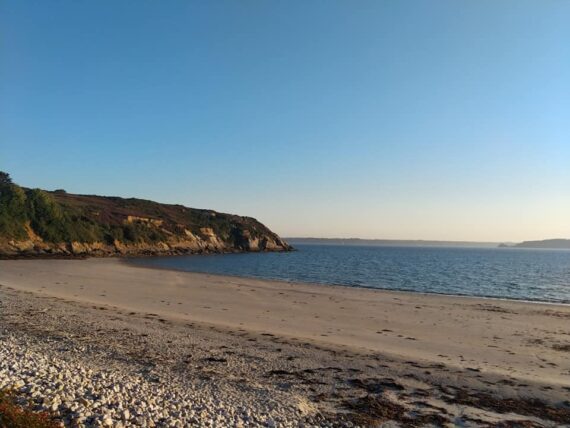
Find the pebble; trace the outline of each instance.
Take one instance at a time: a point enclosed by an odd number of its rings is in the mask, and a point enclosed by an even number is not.
[[[297,407],[292,403],[281,403],[262,389],[246,395],[238,390],[219,390],[216,382],[184,380],[165,368],[154,367],[152,374],[134,370],[130,365],[122,365],[109,359],[99,366],[94,363],[97,359],[85,354],[80,348],[74,349],[71,343],[65,349],[37,338],[18,335],[0,329],[0,390],[10,388],[15,390],[32,403],[34,409],[49,411],[67,427],[175,427],[199,426],[222,427],[228,426],[267,427],[295,427],[300,425]],[[304,426],[318,426],[310,423]]]

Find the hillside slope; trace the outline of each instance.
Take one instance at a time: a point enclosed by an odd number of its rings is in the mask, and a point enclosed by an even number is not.
[[[526,248],[534,248],[557,249],[570,249],[570,239],[545,239],[547,240],[531,241],[525,241],[521,243],[515,245],[515,247]]]
[[[277,235],[253,218],[220,213],[214,211],[189,208],[179,205],[167,205],[141,199],[68,194],[64,191],[50,192],[38,189],[26,189],[13,183],[8,174],[0,172],[0,257],[29,256],[57,256],[90,255],[98,256],[183,254],[217,252],[264,251],[287,251],[292,248]]]

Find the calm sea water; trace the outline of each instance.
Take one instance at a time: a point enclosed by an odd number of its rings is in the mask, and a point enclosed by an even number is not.
[[[188,271],[303,282],[419,292],[570,303],[570,251],[494,248],[381,247],[374,246],[294,245],[298,251],[287,253],[262,253],[157,257],[130,259],[135,264]]]

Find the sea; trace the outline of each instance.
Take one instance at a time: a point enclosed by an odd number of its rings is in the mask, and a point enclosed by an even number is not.
[[[130,258],[130,263],[144,266],[216,274],[328,285],[335,285],[414,292],[560,303],[570,304],[570,251],[541,249],[396,246],[327,245],[299,244],[292,243],[297,251],[281,253],[250,253]]]

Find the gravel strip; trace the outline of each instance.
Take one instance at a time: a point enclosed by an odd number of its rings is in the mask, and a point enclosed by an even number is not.
[[[99,367],[82,357],[83,349],[70,348],[61,342],[49,340],[41,343],[30,337],[19,336],[3,331],[0,335],[0,388],[11,388],[20,393],[21,400],[29,399],[36,410],[47,410],[61,419],[65,426],[152,427],[219,426],[282,426],[286,427],[299,426],[302,413],[300,409],[283,404],[278,397],[270,397],[263,389],[252,395],[250,390],[247,395],[218,386],[214,383],[201,381],[190,382],[175,376],[167,370],[137,373],[133,368],[112,362],[109,367]]]

